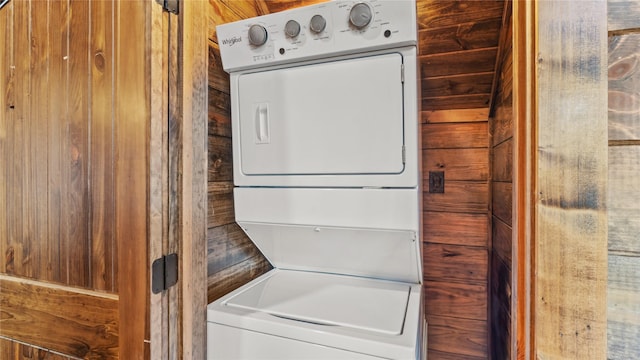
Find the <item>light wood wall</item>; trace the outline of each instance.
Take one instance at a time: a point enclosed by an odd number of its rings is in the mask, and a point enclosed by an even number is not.
[[[138,1],[122,2],[52,1],[12,1],[0,10],[0,260],[0,336],[81,358],[136,358],[144,355],[147,301],[147,131],[149,122],[148,61],[149,8],[147,3]],[[0,344],[0,359],[14,350],[48,357],[44,352],[3,340]]]
[[[607,295],[607,359],[628,359],[640,357],[640,194],[638,187],[640,176],[640,83],[640,6],[631,2],[610,1],[608,11],[609,46],[608,61],[608,161],[608,270]]]

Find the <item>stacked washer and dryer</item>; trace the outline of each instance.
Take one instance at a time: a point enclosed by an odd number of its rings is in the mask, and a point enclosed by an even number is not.
[[[275,268],[233,292],[208,305],[208,359],[419,359],[425,356],[426,325],[422,314],[421,189],[416,9],[414,0],[373,0],[360,2],[338,0],[217,26],[217,31],[224,70],[230,73],[235,215],[236,221]]]

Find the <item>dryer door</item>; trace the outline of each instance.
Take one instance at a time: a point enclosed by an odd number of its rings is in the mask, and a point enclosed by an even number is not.
[[[403,101],[402,56],[399,52],[382,55],[307,65],[290,68],[243,74],[238,77],[238,103],[239,119],[234,119],[234,126],[240,126],[240,169],[244,175],[342,175],[365,174],[398,174],[404,171]]]

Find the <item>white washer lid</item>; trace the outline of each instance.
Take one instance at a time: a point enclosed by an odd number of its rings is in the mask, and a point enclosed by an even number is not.
[[[347,276],[296,271],[282,271],[228,299],[225,305],[255,311],[263,312],[279,317],[300,321],[332,326],[340,326],[390,335],[398,335],[402,333],[411,288],[410,284]]]

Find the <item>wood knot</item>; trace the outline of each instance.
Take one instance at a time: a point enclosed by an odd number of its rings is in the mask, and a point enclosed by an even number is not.
[[[94,59],[94,64],[97,70],[98,69],[100,72],[104,72],[105,64],[105,58],[102,52],[100,51],[99,51],[95,54]]]

